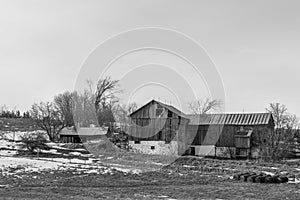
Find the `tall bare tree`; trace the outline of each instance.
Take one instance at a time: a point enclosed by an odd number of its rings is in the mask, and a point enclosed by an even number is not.
[[[38,104],[34,103],[31,109],[31,115],[33,119],[34,119],[38,127],[39,127],[46,132],[48,136],[50,141],[55,141],[58,137],[59,132],[66,126],[63,115],[62,114],[55,104],[51,102],[41,102]]]
[[[138,107],[137,103],[133,102],[131,103],[129,103],[127,107],[128,115],[132,113],[138,109]]]
[[[274,161],[276,161],[288,155],[292,150],[295,146],[296,133],[298,132],[295,130],[299,128],[299,124],[296,116],[287,112],[288,108],[284,105],[279,103],[270,103],[269,107],[265,109],[272,114],[274,119],[275,127],[275,131],[270,133],[268,138],[265,142],[267,143],[266,146],[268,149],[268,156]]]
[[[103,104],[107,102],[113,102],[117,101],[116,93],[120,92],[119,85],[118,86],[119,81],[117,80],[112,80],[111,77],[108,76],[104,78],[99,80],[97,84],[97,87],[95,95],[95,107],[97,112]]]
[[[222,101],[217,99],[210,100],[212,99],[209,98],[207,98],[203,100],[199,99],[193,102],[190,102],[189,104],[189,108],[193,114],[207,114],[212,111],[221,108],[222,104]]]
[[[118,104],[118,105],[114,107],[113,113],[114,113],[115,120],[119,125],[122,130],[125,130],[126,127],[129,123],[130,122],[129,115],[130,114],[136,110],[137,110],[138,106],[137,103],[133,102],[134,103],[129,103],[128,105],[122,104]]]
[[[64,118],[66,126],[70,127],[73,126],[74,126],[73,113],[73,106],[74,108],[73,101],[74,93],[72,93],[68,91],[65,92],[54,97],[54,102],[56,106],[57,106],[59,110],[62,114]]]
[[[73,112],[74,123],[75,123],[83,127],[87,127],[91,125],[92,124],[97,125],[97,119],[95,107],[95,97],[94,93],[91,90],[87,89],[82,93],[76,92],[73,93],[73,101],[74,105]]]
[[[98,81],[96,90],[95,95],[95,107],[99,124],[102,125],[108,122],[113,122],[113,108],[118,101],[119,100],[116,95],[118,93],[122,91],[119,88],[119,81],[117,80],[113,80],[108,76]]]

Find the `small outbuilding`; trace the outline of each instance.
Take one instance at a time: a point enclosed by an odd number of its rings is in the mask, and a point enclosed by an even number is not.
[[[104,127],[80,127],[77,129],[74,127],[67,127],[63,129],[62,130],[59,135],[60,137],[60,141],[64,143],[83,143],[91,140],[95,140],[100,139],[107,134],[107,132],[108,128]]]

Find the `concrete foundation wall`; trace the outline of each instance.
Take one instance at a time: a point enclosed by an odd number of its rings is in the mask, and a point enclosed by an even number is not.
[[[233,158],[235,158],[236,152],[236,148],[234,147],[230,147],[230,151],[228,147],[216,147],[216,149],[214,145],[204,145],[200,146],[196,145],[194,146],[190,146],[195,148],[195,155],[198,156],[214,156],[216,155],[217,157],[230,158],[230,152],[232,157]],[[252,146],[251,153],[251,158],[256,159],[259,157],[259,149],[257,148],[253,148]],[[191,149],[189,149],[189,154],[191,154]]]
[[[218,157],[226,157],[230,158],[230,153],[228,149],[229,148],[223,147],[217,147],[216,149],[214,145],[192,145],[191,148],[195,148],[195,155],[198,156],[214,156],[216,155]],[[235,148],[230,148],[232,154],[234,155],[235,153]],[[189,154],[192,154],[191,149],[189,149]]]
[[[172,141],[171,143],[167,144],[163,141],[142,141],[141,140],[139,144],[137,144],[133,141],[129,141],[129,147],[131,147],[134,152],[137,152],[147,154],[168,155],[176,156],[180,154],[178,149],[179,149],[180,145],[181,144],[176,141]],[[230,152],[232,157],[233,158],[235,158],[236,151],[236,147],[230,147],[230,151],[228,147],[216,147],[216,149],[214,145],[195,145],[193,146],[189,146],[195,149],[194,155],[199,156],[214,156],[226,158],[230,158]],[[259,152],[258,148],[252,148],[251,151],[251,158],[258,158]],[[192,155],[192,151],[190,147],[187,153],[191,155]]]
[[[133,151],[148,154],[169,155],[175,156],[178,155],[178,145],[177,141],[171,141],[171,143],[167,144],[166,145],[165,141],[140,141],[140,143],[136,145],[134,141],[129,141],[129,147],[131,147]]]

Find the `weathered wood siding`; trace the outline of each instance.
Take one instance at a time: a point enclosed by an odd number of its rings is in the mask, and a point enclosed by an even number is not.
[[[257,141],[266,139],[268,134],[274,129],[271,126],[267,125],[245,126],[223,125],[225,126],[217,125],[209,125],[211,126],[205,125],[194,126],[189,125],[188,127],[188,131],[187,131],[190,137],[193,137],[194,132],[197,132],[197,134],[194,138],[192,145],[215,145],[218,147],[236,147],[235,140],[235,135],[241,128],[242,127],[246,130],[253,130],[253,135],[251,139]]]
[[[241,114],[217,114],[201,116],[190,116],[182,113],[177,109],[169,105],[157,102],[153,100],[135,112],[130,115],[131,119],[127,131],[128,131],[129,141],[133,141],[136,147],[141,146],[143,140],[145,144],[155,144],[150,141],[158,141],[160,145],[168,145],[174,140],[178,146],[178,155],[184,153],[190,146],[197,147],[201,145],[205,146],[213,146],[226,149],[227,147],[234,148],[238,146],[244,146],[251,147],[258,145],[258,141],[266,140],[268,135],[274,130],[274,125],[273,118],[267,113]],[[236,139],[236,133],[242,128],[245,130],[253,130],[250,140],[251,141],[241,138]],[[147,151],[150,148],[145,147]],[[152,148],[151,152],[155,152]]]
[[[141,142],[142,141],[163,141],[167,145],[171,143],[172,141],[176,141],[178,146],[178,153],[183,154],[187,147],[186,135],[187,137],[186,130],[189,120],[182,117],[173,112],[170,111],[159,104],[154,102],[143,107],[136,112],[131,115],[131,121],[128,130],[128,135],[129,141]],[[149,127],[146,129],[143,127]]]
[[[251,146],[251,137],[239,136],[235,136],[235,147],[238,148],[250,148]]]

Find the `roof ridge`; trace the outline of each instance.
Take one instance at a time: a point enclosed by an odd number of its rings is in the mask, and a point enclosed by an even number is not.
[[[248,112],[246,113],[215,113],[199,114],[192,114],[190,113],[185,115],[191,116],[194,115],[242,115],[257,114],[272,114],[268,112]]]

